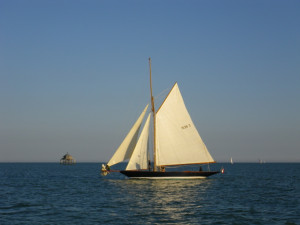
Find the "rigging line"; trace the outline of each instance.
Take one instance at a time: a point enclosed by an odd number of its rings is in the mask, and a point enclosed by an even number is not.
[[[159,99],[164,97],[166,97],[161,95],[165,95],[170,92],[170,88],[168,88],[162,91],[157,95],[156,94],[155,99]]]

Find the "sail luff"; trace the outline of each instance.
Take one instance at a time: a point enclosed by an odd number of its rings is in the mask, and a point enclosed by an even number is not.
[[[175,86],[176,84],[177,86],[177,82],[175,82],[175,83],[171,89],[168,94],[165,98],[164,100],[157,111],[157,113],[158,113],[164,104],[165,102],[168,98]]]
[[[150,116],[150,112],[149,114],[146,121],[140,136],[136,145],[134,149],[131,157],[129,161],[125,170],[130,170],[147,169],[148,165],[148,142],[149,132]]]
[[[138,135],[140,127],[148,107],[148,105],[147,105],[127,135],[123,141],[110,160],[107,164],[109,166],[111,166],[118,163],[130,158],[137,142]]]

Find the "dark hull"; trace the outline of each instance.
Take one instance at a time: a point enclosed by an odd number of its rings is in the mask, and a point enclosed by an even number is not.
[[[219,173],[219,171],[211,171],[213,172],[207,171],[192,171],[172,172],[163,172],[143,171],[128,171],[122,170],[124,171],[120,171],[120,172],[128,177],[138,179],[198,179],[205,178],[212,175]]]

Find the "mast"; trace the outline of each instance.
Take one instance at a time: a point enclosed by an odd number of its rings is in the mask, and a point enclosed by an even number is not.
[[[156,115],[154,102],[154,98],[152,94],[152,84],[151,67],[151,59],[149,56],[149,61],[150,77],[150,89],[151,97],[151,101],[153,116],[153,126],[154,132],[153,136],[154,140],[152,141],[154,141],[153,146],[153,163],[154,161],[153,171],[156,171]]]

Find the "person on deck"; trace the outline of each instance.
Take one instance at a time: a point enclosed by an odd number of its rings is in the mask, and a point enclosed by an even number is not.
[[[152,161],[148,160],[148,168],[150,172],[151,170],[151,162]]]

